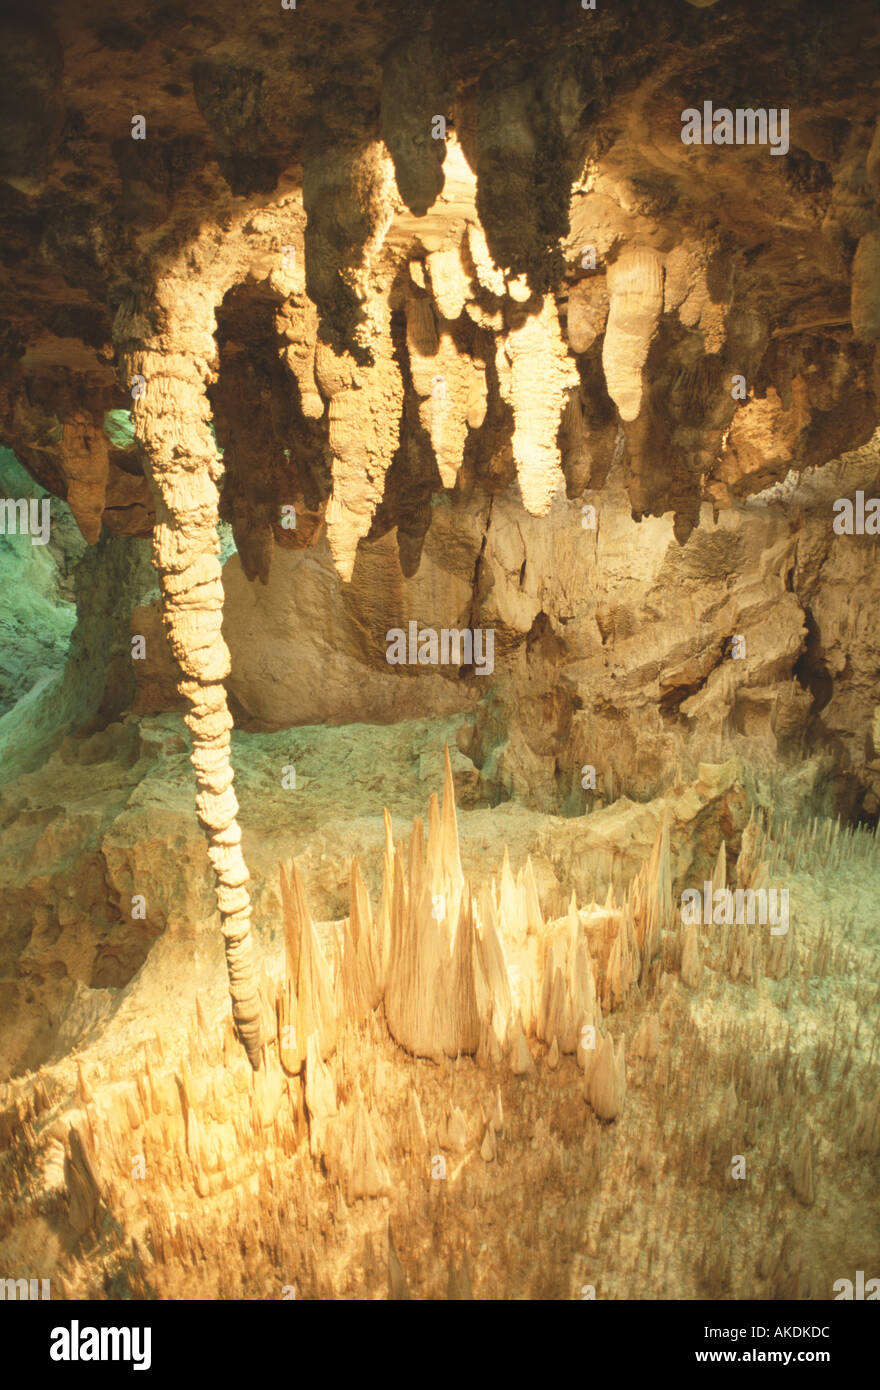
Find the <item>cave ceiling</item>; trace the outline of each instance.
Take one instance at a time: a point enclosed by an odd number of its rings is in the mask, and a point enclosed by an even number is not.
[[[4,13],[0,62],[5,135],[0,155],[0,436],[45,487],[68,501],[88,542],[101,530],[147,536],[156,515],[136,444],[106,437],[106,412],[132,409],[131,350],[148,342],[202,359],[214,435],[223,459],[221,516],[231,522],[247,577],[267,580],[275,547],[306,547],[326,531],[337,572],[349,580],[359,540],[395,529],[403,574],[415,573],[438,492],[518,487],[525,510],[543,516],[556,493],[600,489],[613,461],[622,462],[634,518],[673,512],[677,539],[686,540],[707,501],[721,510],[799,470],[819,465],[869,440],[877,419],[876,337],[880,334],[880,144],[876,68],[880,39],[873,4],[848,5],[846,26],[826,4],[612,5],[591,11],[567,4],[299,4],[291,10],[229,4],[68,3]],[[703,105],[789,111],[789,149],[683,144],[681,113]],[[288,506],[297,510],[295,531],[281,524]]]

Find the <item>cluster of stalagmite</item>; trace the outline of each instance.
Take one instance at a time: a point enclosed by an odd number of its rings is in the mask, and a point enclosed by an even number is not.
[[[386,830],[382,892],[375,912],[357,861],[351,861],[350,912],[339,922],[314,922],[297,865],[283,871],[284,963],[279,979],[263,974],[264,1066],[253,1072],[226,1026],[196,1005],[194,1024],[170,1047],[161,1030],[130,1063],[124,1049],[78,1060],[72,1084],[53,1069],[0,1086],[0,1227],[25,1202],[63,1214],[75,1240],[75,1255],[50,1271],[54,1296],[103,1286],[108,1256],[130,1296],[194,1296],[226,1288],[220,1274],[205,1275],[205,1250],[233,1238],[261,1255],[226,1292],[273,1297],[296,1281],[298,1297],[351,1295],[350,1267],[357,1268],[356,1296],[411,1297],[418,1259],[454,1269],[489,1238],[500,1288],[508,1289],[507,1247],[468,1214],[497,1207],[496,1227],[513,1233],[517,1266],[534,1265],[534,1235],[523,1212],[523,1188],[600,1215],[618,1187],[625,1205],[646,1176],[656,1209],[674,1213],[683,1188],[711,1214],[735,1157],[744,1155],[761,1222],[793,1200],[799,1212],[823,1199],[832,1180],[829,1151],[816,1135],[843,1126],[846,1159],[875,1155],[880,1145],[880,1102],[870,1027],[860,1042],[856,1019],[869,1015],[874,989],[848,930],[799,922],[799,948],[741,928],[681,929],[673,895],[669,817],[661,817],[651,855],[625,889],[554,919],[541,907],[531,863],[514,873],[506,853],[498,878],[473,890],[462,870],[449,762],[442,804],[432,797],[426,834],[417,820],[406,844]],[[772,828],[763,814],[751,818],[743,832],[735,874],[740,887],[821,862],[829,875],[877,872],[877,837],[844,833],[831,822]],[[819,1039],[798,998],[816,982],[855,981],[853,996],[840,1000],[839,1028]],[[734,1287],[758,1276],[780,1292],[791,1291],[797,1270],[772,1262],[756,1276],[745,1266]],[[710,878],[713,892],[727,890],[727,844],[722,836]],[[579,1259],[582,1217],[559,1236]],[[674,1223],[656,1234],[655,1262],[675,1234]],[[615,1122],[635,1095],[637,1124]],[[712,1286],[718,1297],[732,1284],[730,1269]],[[791,1118],[780,1147],[779,1113]],[[450,1297],[463,1293],[449,1272]]]
[[[536,1077],[540,1053],[547,1072],[557,1072],[565,1055],[576,1058],[584,1096],[597,1117],[610,1122],[622,1112],[626,1094],[625,1044],[603,1027],[603,1014],[621,1005],[644,967],[658,956],[664,914],[672,910],[668,836],[665,821],[651,856],[618,907],[610,891],[606,905],[579,909],[573,896],[565,918],[546,922],[530,862],[514,876],[506,850],[500,876],[475,895],[462,872],[451,766],[447,749],[444,797],[431,796],[426,845],[422,822],[416,818],[407,848],[394,842],[387,812],[382,903],[374,915],[357,860],[352,860],[349,917],[318,929],[310,914],[299,869],[280,867],[286,968],[281,983],[262,974],[262,1007],[275,1013],[264,1051],[266,1065],[249,1080],[247,1064],[225,1046],[220,1057],[199,1003],[185,1061],[171,1071],[159,1040],[135,1080],[114,1073],[99,1099],[79,1067],[75,1107],[53,1132],[60,1168],[45,1180],[66,1188],[71,1224],[80,1235],[93,1226],[102,1207],[119,1200],[118,1182],[128,1174],[133,1155],[151,1171],[148,1206],[158,1222],[164,1209],[156,1180],[171,1181],[176,1165],[190,1174],[193,1191],[204,1199],[238,1188],[264,1161],[260,1143],[270,1155],[293,1157],[307,1132],[309,1149],[350,1202],[388,1192],[391,1133],[358,1082],[351,1084],[345,1050],[365,1030],[383,1026],[404,1052],[437,1061],[472,1055],[480,1068],[514,1077]],[[469,1151],[472,1133],[483,1163],[493,1163],[505,1125],[499,1086],[475,1128],[458,1104],[448,1105],[434,1143],[453,1158]],[[431,1145],[418,1094],[411,1092],[396,1145],[422,1162]],[[650,1055],[651,1027],[635,1039],[635,1055]]]
[[[671,923],[672,906],[668,830],[664,821],[651,857],[617,906],[611,889],[604,907],[594,903],[579,910],[573,894],[566,917],[545,922],[530,860],[514,878],[506,852],[500,876],[476,893],[464,877],[460,860],[452,774],[448,751],[442,807],[435,793],[430,801],[427,844],[421,819],[415,818],[407,852],[393,841],[388,813],[380,911],[374,916],[356,859],[352,864],[350,914],[340,932],[330,930],[325,951],[310,915],[297,865],[281,872],[288,978],[277,1007],[279,1057],[285,1070],[294,1076],[334,1054],[341,1026],[362,1023],[383,1001],[385,1023],[392,1038],[410,1054],[435,1060],[470,1055],[484,1066],[507,1064],[519,1076],[535,1070],[529,1038],[546,1045],[551,1066],[557,1066],[560,1055],[576,1055],[585,1073],[585,1095],[601,1118],[612,1119],[620,1112],[625,1094],[624,1042],[602,1032],[602,1015],[619,1007],[659,955],[662,925]],[[322,1096],[326,1083],[312,1080]]]
[[[215,349],[213,307],[208,292],[198,295],[171,278],[158,285],[153,312],[163,331],[153,331],[149,315],[134,305],[120,311],[115,328],[127,377],[134,384],[133,416],[154,496],[157,517],[153,540],[153,560],[159,577],[169,644],[181,674],[178,689],[189,705],[185,719],[192,737],[197,789],[196,811],[207,838],[225,947],[233,1014],[238,1033],[254,1069],[260,1062],[260,1005],[256,984],[250,930],[251,911],[230,756],[231,720],[223,682],[230,669],[229,653],[221,633],[223,597],[218,531],[218,483],[221,467],[209,425],[209,408],[205,390]],[[181,317],[179,306],[186,303],[186,317]]]

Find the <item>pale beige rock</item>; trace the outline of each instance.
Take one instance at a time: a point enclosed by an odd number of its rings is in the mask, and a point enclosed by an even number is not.
[[[512,1025],[509,1044],[510,1067],[513,1074],[520,1077],[532,1075],[536,1068],[524,1032],[521,1019],[518,1014]]]
[[[600,1038],[594,1061],[585,1076],[585,1093],[591,1107],[601,1119],[610,1120],[617,1118],[623,1108],[626,1094],[624,1039],[619,1039],[617,1047],[609,1034]]]
[[[597,279],[580,281],[569,290],[567,317],[567,335],[569,347],[572,353],[578,354],[587,352],[605,328],[609,307],[607,294],[601,281]]]
[[[493,1127],[490,1123],[486,1128],[480,1150],[480,1155],[484,1162],[488,1163],[495,1160],[497,1153],[497,1146],[495,1132]]]
[[[418,393],[424,397],[419,412],[420,419],[431,440],[444,488],[452,488],[461,465],[467,432],[469,410],[473,408],[475,391],[477,395],[476,411],[479,415],[479,383],[474,381],[474,365],[469,357],[459,353],[450,335],[445,331],[440,334],[435,354],[429,358],[411,357],[413,383]]]
[[[337,1018],[330,969],[314,928],[297,864],[293,861],[289,879],[281,865],[281,893],[284,912],[285,946],[289,985],[289,991],[279,1018],[282,1040],[286,1029],[293,1031],[290,1044],[286,1045],[285,1066],[290,1073],[298,1072],[306,1057],[306,1045],[313,1038],[322,1058],[328,1058],[336,1048]],[[364,987],[372,994],[373,984],[368,980]]]
[[[642,371],[663,304],[663,271],[661,259],[649,248],[627,248],[616,262],[608,267],[607,282],[610,306],[602,353],[603,368],[608,390],[624,421],[634,421],[639,415],[642,397]]]
[[[527,276],[523,275],[514,277],[506,278],[506,289],[508,294],[513,301],[517,303],[526,303],[531,297],[532,292],[528,284]]]
[[[387,305],[370,301],[372,340],[377,363],[371,368],[358,368],[352,385],[334,391],[329,406],[329,442],[332,453],[333,490],[326,509],[327,535],[336,568],[343,580],[351,580],[359,540],[368,534],[372,517],[384,491],[384,478],[399,440],[399,422],[404,386],[394,359]]]
[[[700,950],[696,927],[693,923],[689,923],[684,930],[682,950],[681,975],[683,982],[690,987],[695,989],[699,986],[701,975],[701,969]]]
[[[633,1040],[632,1049],[633,1056],[642,1058],[646,1061],[655,1061],[658,1055],[660,1042],[659,1025],[659,1019],[655,1014],[645,1018],[639,1027]]]
[[[310,419],[321,419],[325,412],[325,403],[319,392],[315,372],[316,346],[318,326],[318,314],[312,302],[305,296],[298,296],[295,307],[291,305],[287,315],[281,322],[287,343],[283,356],[298,385],[304,415]]]
[[[440,314],[445,319],[451,321],[458,319],[471,292],[470,279],[465,270],[458,248],[430,253],[426,259],[426,266],[435,303]]]
[[[373,1122],[364,1102],[363,1096],[358,1086],[355,1099],[354,1126],[350,1149],[345,1156],[347,1172],[345,1184],[347,1201],[351,1203],[361,1197],[374,1198],[388,1192],[390,1179],[386,1168],[380,1156]]]
[[[468,1136],[466,1120],[460,1108],[454,1106],[446,1117],[441,1135],[441,1147],[448,1149],[456,1153],[462,1153],[466,1151],[468,1144]]]
[[[539,313],[527,316],[524,323],[511,331],[505,343],[503,356],[509,361],[509,370],[499,372],[499,384],[503,398],[511,405],[514,415],[513,451],[523,503],[527,511],[536,516],[545,516],[563,482],[559,451],[555,442],[562,411],[568,391],[579,383],[578,373],[563,343],[555,303],[551,296],[544,296]]]
[[[160,578],[184,571],[198,561],[212,560],[219,549],[217,531],[218,502],[216,478],[219,460],[206,420],[205,384],[213,351],[214,310],[208,297],[168,278],[157,287],[157,297],[168,315],[170,341],[176,346],[194,345],[194,356],[185,357],[161,344],[131,347],[129,322],[120,313],[115,330],[124,347],[125,368],[131,377],[141,375],[148,385],[133,412],[159,502],[153,554]],[[233,1013],[238,1031],[254,1070],[260,1065],[260,1005],[254,973],[248,895],[241,882],[241,855],[213,837],[233,824],[238,811],[229,763],[197,769],[196,811],[209,836],[226,954]],[[224,727],[225,693],[219,682],[229,673],[228,651],[220,635],[219,597],[211,590],[204,596],[204,606],[192,607],[181,599],[187,592],[164,589],[164,607],[170,646],[182,673],[180,692],[194,704],[190,723],[195,753],[204,739],[214,739]],[[215,687],[207,698],[195,692],[206,687]]]
[[[467,223],[467,241],[468,249],[479,283],[483,289],[500,298],[505,292],[505,278],[503,272],[495,265],[488,247],[483,229],[478,219]]]

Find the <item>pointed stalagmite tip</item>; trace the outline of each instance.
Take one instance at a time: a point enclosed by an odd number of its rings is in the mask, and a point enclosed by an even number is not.
[[[412,1298],[404,1271],[394,1246],[391,1227],[389,1222],[387,1236],[388,1293],[388,1301],[408,1301]]]
[[[448,742],[446,742],[444,754],[445,772],[441,816],[442,861],[445,874],[451,883],[461,886],[463,879],[460,857],[455,799],[455,789]]]

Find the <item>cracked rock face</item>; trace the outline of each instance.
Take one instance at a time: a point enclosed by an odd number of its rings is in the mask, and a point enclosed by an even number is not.
[[[132,1286],[172,1296],[187,1237],[162,1238],[165,1197],[121,1198],[108,1154],[116,1110],[190,1163],[179,1201],[220,1199],[214,1218],[251,1219],[238,1189],[279,1173],[241,1150],[240,1127],[253,1122],[285,1163],[304,1145],[345,1206],[407,1190],[400,1165],[437,1154],[495,1171],[511,1104],[517,1145],[548,1146],[528,1107],[546,1084],[571,1125],[590,1109],[585,1186],[598,1198],[600,1135],[625,1113],[630,1075],[663,1106],[676,1070],[735,1038],[736,1063],[705,1070],[705,1095],[738,1145],[771,1094],[807,1101],[781,1033],[794,986],[829,972],[851,981],[872,968],[868,932],[828,945],[836,918],[810,918],[805,944],[756,947],[677,923],[672,897],[691,871],[745,887],[803,874],[805,921],[839,870],[875,872],[872,835],[838,838],[831,816],[872,832],[880,816],[880,651],[873,618],[880,570],[880,113],[875,6],[854,0],[845,17],[791,0],[746,15],[700,0],[647,15],[633,0],[586,11],[567,0],[540,6],[363,0],[294,9],[72,0],[38,17],[17,0],[0,17],[0,517],[0,647],[16,651],[0,672],[0,820],[12,848],[0,858],[0,1002],[12,1024],[0,1050],[4,1074],[47,1069],[40,1082],[0,1093],[0,1144],[26,1118],[28,1155],[63,1186],[72,1232],[85,1239],[108,1204],[127,1234],[150,1232],[156,1269],[139,1268]],[[191,947],[219,916],[233,1028],[255,1075],[245,1116],[240,1058],[198,1033],[192,1072],[176,1020],[161,1077],[95,1104],[116,990],[156,1008],[169,981],[220,1004],[218,954]],[[855,1043],[854,1080],[822,1116],[862,1153],[877,1153],[876,1077]],[[756,1078],[734,988],[770,981],[779,1056]],[[775,1297],[822,1288],[785,1243],[759,1278]],[[403,1113],[400,1053],[462,1077],[462,1105],[423,1071]],[[805,1207],[817,1198],[810,1136],[788,1154],[792,1191]],[[701,992],[715,975],[733,1021],[700,1038]],[[409,1297],[400,1254],[385,1234],[380,1262],[393,1297]],[[752,1255],[738,1251],[716,1289],[748,1291]],[[50,510],[49,540],[21,532],[32,498]],[[630,1172],[650,1170],[648,1138],[615,1152]],[[845,1248],[860,1261],[856,1203],[840,1213]],[[284,982],[262,969],[284,918]],[[450,1290],[471,1289],[469,1267],[447,1250]],[[578,1038],[618,1011],[586,1061]],[[608,1287],[639,1277],[637,1257],[622,1256]],[[546,1276],[555,1296],[568,1285],[578,1260]],[[74,1078],[68,1053],[85,1042],[96,1050]],[[388,807],[407,820],[408,847],[396,843]],[[87,1259],[71,1275],[70,1288],[92,1288]],[[313,1183],[296,1178],[296,1203],[317,1201]],[[467,810],[460,859],[453,797]],[[693,1280],[673,1270],[678,1296],[693,1297]],[[530,1241],[516,1225],[512,1269]]]

